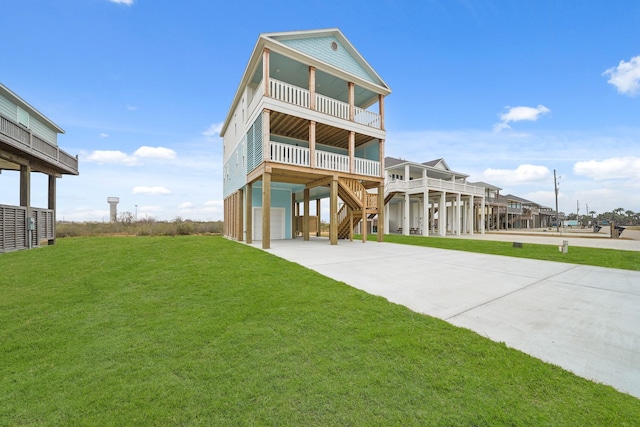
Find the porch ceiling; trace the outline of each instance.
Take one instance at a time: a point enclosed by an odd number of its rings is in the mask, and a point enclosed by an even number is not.
[[[301,118],[273,111],[270,116],[271,133],[282,136],[301,140],[309,142],[309,121]],[[324,124],[317,123],[316,128],[316,142],[318,143],[345,149],[348,149],[349,131]],[[356,147],[367,142],[371,141],[371,137],[363,134],[355,133],[355,143]]]

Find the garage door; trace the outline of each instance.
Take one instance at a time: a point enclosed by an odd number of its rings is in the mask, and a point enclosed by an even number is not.
[[[271,216],[270,220],[271,226],[271,240],[281,240],[285,238],[285,208],[271,208]],[[253,224],[254,236],[253,240],[258,241],[262,240],[262,223],[263,209],[260,207],[254,207],[253,216]]]

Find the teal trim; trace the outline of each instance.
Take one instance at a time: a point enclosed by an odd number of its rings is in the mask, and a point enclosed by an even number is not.
[[[250,172],[263,162],[263,147],[262,124],[262,115],[259,115],[254,122],[247,133],[246,137],[247,143],[247,165],[245,173]]]
[[[238,145],[225,164],[223,168],[223,197],[226,198],[239,189],[245,186],[246,182],[247,169],[246,168],[246,139],[243,138],[242,142]]]

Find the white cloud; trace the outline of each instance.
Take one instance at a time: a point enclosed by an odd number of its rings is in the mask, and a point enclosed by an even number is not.
[[[91,162],[96,162],[101,164],[108,163],[118,163],[128,165],[133,165],[138,163],[138,158],[129,155],[123,152],[116,150],[95,150],[86,156],[84,160]]]
[[[142,146],[136,150],[133,155],[139,158],[144,158],[167,159],[174,159],[178,156],[175,151],[171,149],[163,147],[156,147]]]
[[[218,123],[215,123],[211,124],[209,128],[203,132],[202,131],[202,135],[206,136],[208,140],[212,140],[216,137],[219,137],[223,124],[222,122]]]
[[[190,208],[194,206],[193,203],[189,202],[185,202],[178,205],[179,210],[180,209],[186,209]]]
[[[86,155],[83,160],[90,162],[94,162],[102,164],[107,163],[111,163],[129,165],[140,165],[142,159],[149,159],[172,160],[178,156],[175,151],[171,149],[163,147],[156,147],[142,146],[135,151],[132,155],[116,150],[96,150]]]
[[[124,4],[129,6],[133,5],[134,1],[135,0],[109,0],[110,2],[118,4]]]
[[[136,111],[138,107],[135,106],[127,105],[127,110],[132,111]],[[132,5],[132,2],[131,3]]]
[[[534,183],[550,180],[552,175],[548,168],[544,166],[533,165],[529,164],[525,164],[518,166],[515,170],[503,169],[498,169],[488,168],[481,174],[483,182],[484,181],[500,185],[518,185]]]
[[[109,134],[105,133],[100,133],[100,137],[103,138],[108,138],[109,136]]]
[[[137,186],[132,189],[132,194],[158,195],[167,194],[171,194],[170,190],[164,187],[160,186],[149,187],[147,186]]]
[[[578,162],[574,164],[573,170],[576,175],[586,176],[595,180],[618,179],[640,179],[640,157],[617,157],[601,160],[591,160]]]
[[[538,105],[536,108],[523,106],[515,107],[505,107],[509,110],[500,115],[501,122],[493,125],[493,130],[498,133],[502,130],[511,128],[507,123],[521,121],[537,121],[539,117],[543,114],[549,113],[552,110],[542,105]]]
[[[640,90],[640,55],[632,58],[629,62],[622,61],[621,60],[617,67],[608,68],[602,75],[610,77],[607,82],[615,86],[619,93],[631,96],[637,95]]]

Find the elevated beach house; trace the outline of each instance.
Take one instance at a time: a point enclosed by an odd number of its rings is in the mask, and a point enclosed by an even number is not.
[[[19,171],[19,205],[8,205],[0,204],[0,252],[38,247],[43,240],[53,245],[55,238],[56,179],[64,175],[78,175],[78,156],[72,156],[60,149],[57,142],[58,134],[65,133],[62,129],[0,82],[0,185],[4,185],[2,171]],[[34,172],[48,175],[48,207],[31,207],[31,174]]]
[[[224,202],[224,234],[230,238],[250,242],[261,239],[263,248],[269,248],[271,239],[291,239],[300,234],[304,239],[318,232],[321,200],[329,198],[329,242],[336,245],[339,238],[349,237],[358,223],[376,215],[383,215],[384,175],[384,98],[392,91],[338,29],[318,30],[261,34],[256,43],[222,128],[224,161],[223,178]],[[382,241],[383,229],[378,226],[377,239]],[[310,205],[315,202],[315,215],[311,216]]]
[[[389,232],[407,235],[414,234],[426,236],[433,234],[445,237],[446,233],[459,235],[485,232],[485,188],[466,182],[469,175],[451,170],[443,158],[422,163],[387,157],[385,161],[386,180],[385,191],[386,214],[384,216],[386,223],[385,227]]]

